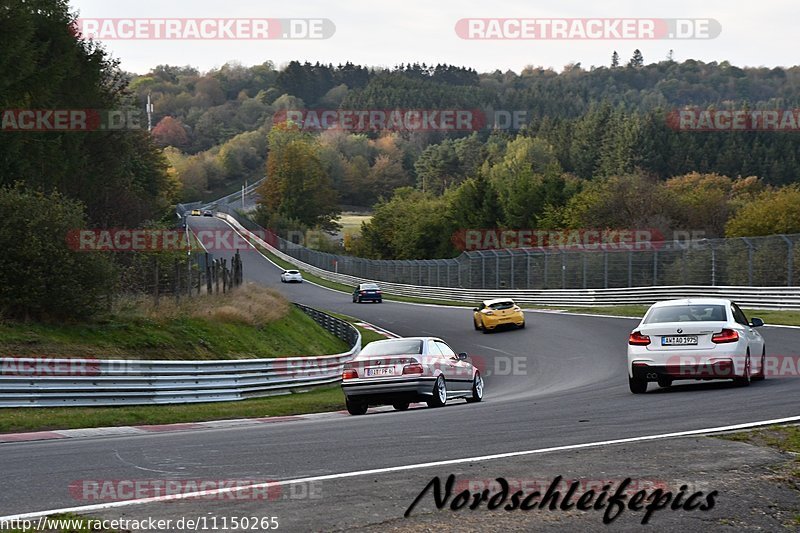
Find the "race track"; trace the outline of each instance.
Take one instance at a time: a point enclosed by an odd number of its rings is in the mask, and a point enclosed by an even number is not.
[[[83,479],[230,479],[235,478],[290,479],[509,452],[690,430],[800,415],[800,379],[774,378],[741,389],[726,383],[676,385],[668,390],[657,390],[653,383],[648,394],[633,396],[628,390],[625,366],[626,340],[635,320],[527,312],[527,329],[485,335],[473,329],[469,309],[411,305],[386,301],[382,304],[352,304],[350,296],[313,285],[281,285],[278,269],[253,250],[242,254],[246,279],[278,288],[289,300],[361,318],[400,335],[436,335],[448,342],[454,349],[483,357],[486,363],[486,396],[480,405],[454,401],[443,409],[420,409],[274,424],[264,424],[232,429],[11,444],[0,444],[0,465],[4,481],[4,495],[0,502],[0,516],[91,504],[76,500],[69,492],[70,483]],[[800,355],[800,329],[763,328],[769,355]],[[304,514],[304,527],[328,528],[324,507],[336,504],[325,497],[318,503],[299,502],[295,512]],[[216,513],[255,512],[258,502],[197,504],[198,508]],[[382,489],[379,477],[364,476],[346,480],[353,493],[372,487],[379,495]],[[219,219],[191,218],[194,228],[229,228]],[[171,507],[175,514],[186,514],[186,505]],[[353,516],[358,523],[370,523],[370,516]],[[410,501],[399,495],[397,505],[404,508]],[[128,516],[139,512],[135,506],[123,508]],[[504,468],[514,469],[510,458]],[[162,516],[173,512],[161,507]]]

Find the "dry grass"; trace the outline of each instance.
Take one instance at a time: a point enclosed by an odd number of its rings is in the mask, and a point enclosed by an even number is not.
[[[182,297],[178,304],[173,297],[162,297],[157,308],[154,304],[152,298],[140,296],[120,298],[115,304],[115,313],[140,315],[159,322],[165,322],[181,317],[192,317],[212,320],[216,322],[260,326],[279,320],[289,313],[290,303],[276,291],[253,283],[248,283],[224,294],[207,294],[195,295],[191,298]]]

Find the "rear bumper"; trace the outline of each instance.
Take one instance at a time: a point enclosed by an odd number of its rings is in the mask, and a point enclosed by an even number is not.
[[[382,301],[382,295],[361,295],[356,297],[356,298],[361,300],[362,302],[365,301]]]
[[[524,316],[517,316],[512,316],[496,319],[487,320],[485,316],[483,319],[483,324],[486,329],[494,329],[501,326],[521,326],[525,321]]]
[[[436,377],[408,377],[406,378],[382,379],[378,380],[358,379],[348,380],[342,383],[342,389],[347,397],[367,401],[371,403],[392,403],[396,401],[409,401],[429,399],[433,396],[433,389]]]
[[[696,363],[682,364],[658,365],[641,362],[634,362],[631,366],[631,376],[635,379],[650,381],[656,381],[660,378],[673,380],[690,379],[701,380],[724,379],[732,379],[738,376],[733,359],[716,359]]]

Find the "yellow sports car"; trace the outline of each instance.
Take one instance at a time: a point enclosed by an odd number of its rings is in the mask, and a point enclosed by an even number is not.
[[[201,216],[201,210],[197,209],[195,209],[191,211],[190,215],[193,216]]]
[[[500,299],[484,300],[479,307],[474,308],[473,319],[475,330],[481,330],[485,333],[495,330],[499,326],[513,325],[519,328],[525,328],[525,319],[524,314],[520,307],[511,299],[504,298]]]

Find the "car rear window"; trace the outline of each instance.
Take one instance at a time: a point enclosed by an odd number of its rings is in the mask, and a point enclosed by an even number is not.
[[[652,309],[644,322],[645,324],[675,322],[714,321],[726,321],[727,319],[724,305],[694,304],[692,305],[681,305],[660,307]]]
[[[378,285],[374,284],[363,284],[362,286],[362,290],[377,290],[379,289]]]
[[[361,351],[360,355],[374,356],[375,355],[411,355],[422,354],[422,340],[417,340],[397,339],[399,340],[379,341],[370,343]]]
[[[490,305],[489,308],[493,310],[500,310],[509,309],[515,306],[515,303],[512,301],[505,301],[501,302],[497,302]]]
[[[287,273],[290,274],[297,274],[300,272],[296,270],[288,270]]]

